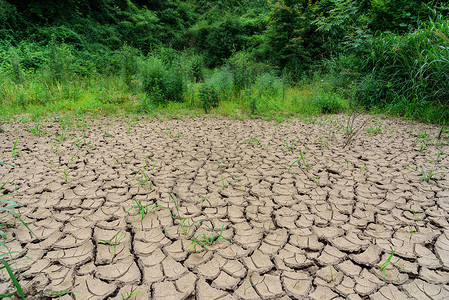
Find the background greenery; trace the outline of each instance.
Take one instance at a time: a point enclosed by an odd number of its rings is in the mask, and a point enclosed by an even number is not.
[[[48,112],[69,110],[84,113],[91,111],[112,111],[119,109],[153,114],[160,107],[198,109],[234,115],[271,116],[310,113],[333,113],[343,110],[350,103],[357,107],[430,122],[447,124],[449,119],[449,8],[445,1],[413,0],[291,0],[277,1],[255,0],[154,0],[77,0],[50,1],[0,0],[0,91],[1,117],[29,111],[37,115]]]

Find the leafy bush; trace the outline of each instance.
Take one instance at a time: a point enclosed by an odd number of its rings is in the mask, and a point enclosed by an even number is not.
[[[142,63],[140,67],[140,74],[143,90],[151,97],[153,102],[157,104],[164,104],[168,101],[181,101],[183,97],[185,86],[181,73],[176,69],[167,67],[162,61],[162,60],[151,55],[147,60]]]
[[[440,20],[432,22],[413,32],[403,35],[399,35],[391,33],[379,35],[372,43],[372,52],[370,56],[366,57],[360,69],[367,75],[361,78],[356,86],[356,99],[362,104],[368,106],[384,106],[395,101],[403,96],[409,99],[416,99],[441,106],[448,106],[449,92],[449,75],[447,71],[449,67],[449,20]]]
[[[254,96],[256,95],[251,94],[249,97],[248,102],[248,110],[250,114],[251,115],[255,115],[257,114],[259,109],[258,104],[258,97]]]
[[[137,58],[139,57],[138,52],[138,50],[127,45],[124,45],[121,50],[120,54],[121,62],[121,75],[128,86],[131,86],[132,81],[137,73],[138,69],[138,63]]]
[[[219,102],[219,96],[217,91],[211,83],[204,83],[199,90],[199,97],[201,101],[202,106],[205,112],[208,113],[212,107],[214,107],[218,106]]]
[[[262,95],[269,96],[275,96],[279,95],[283,88],[283,84],[282,79],[277,76],[273,73],[265,73],[259,76],[258,76],[255,84],[256,90],[258,90]]]
[[[226,66],[219,69],[215,70],[211,77],[206,80],[206,85],[214,89],[219,98],[220,101],[227,100],[231,99],[234,95],[234,79],[233,75],[228,66]]]
[[[47,51],[47,59],[43,71],[45,79],[49,82],[54,83],[58,81],[62,81],[68,79],[70,75],[72,75],[71,65],[73,60],[73,58],[70,47],[65,44],[57,45],[54,39],[48,46]]]
[[[343,110],[344,108],[344,100],[337,95],[339,94],[328,92],[326,92],[322,90],[320,90],[317,94],[313,95],[310,96],[312,96],[311,101],[310,99],[312,105],[319,109],[320,114],[321,113],[328,114],[332,114],[337,113]]]

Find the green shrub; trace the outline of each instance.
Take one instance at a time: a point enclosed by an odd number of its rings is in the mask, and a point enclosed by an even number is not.
[[[269,96],[278,96],[280,92],[281,93],[283,88],[283,84],[282,79],[277,76],[273,73],[265,73],[259,76],[258,75],[255,85],[256,90],[258,90],[262,95]]]
[[[226,66],[219,69],[216,69],[212,76],[206,80],[207,85],[214,89],[217,94],[218,94],[219,100],[227,100],[231,99],[234,95],[234,79],[233,74],[230,70],[228,66]]]
[[[9,51],[9,58],[10,56],[9,63],[8,74],[12,81],[16,83],[22,83],[24,80],[24,76],[21,65],[19,56],[16,49],[12,47],[11,47]]]
[[[204,76],[203,72],[204,66],[204,62],[201,56],[197,55],[195,55],[190,59],[189,70],[189,74],[194,81],[197,82],[204,80]]]
[[[70,49],[68,45],[64,44],[57,45],[54,40],[48,45],[47,54],[47,59],[43,70],[44,78],[48,81],[52,83],[56,83],[58,81],[63,81],[69,78],[72,74],[71,65],[73,61],[73,56]]]
[[[344,101],[338,94],[334,93],[326,92],[321,90],[316,94],[311,94],[311,104],[317,108],[318,108],[319,112],[325,114],[332,114],[340,112],[344,109]]]
[[[258,114],[259,107],[258,106],[258,97],[254,96],[256,95],[250,94],[252,95],[249,95],[247,104],[248,108],[248,112],[253,116]]]
[[[203,83],[199,90],[199,97],[201,101],[201,104],[205,112],[207,113],[209,112],[211,108],[218,106],[219,102],[219,96],[217,90],[209,83]]]
[[[185,87],[182,75],[179,70],[167,67],[162,61],[162,60],[151,55],[140,67],[140,76],[143,90],[149,95],[155,104],[166,104],[167,101],[182,101]]]
[[[138,50],[127,45],[124,45],[121,50],[120,52],[121,64],[121,75],[128,86],[131,86],[132,81],[135,77],[137,73],[138,69],[138,64],[137,59],[139,56]]]

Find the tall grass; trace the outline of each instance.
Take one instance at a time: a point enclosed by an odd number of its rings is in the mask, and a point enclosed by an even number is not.
[[[363,60],[362,70],[367,75],[359,79],[355,87],[355,98],[362,104],[368,107],[383,107],[388,111],[400,115],[430,122],[443,123],[449,121],[449,20],[440,18],[424,24],[413,32],[402,35],[391,33],[382,34],[372,40],[371,54]]]

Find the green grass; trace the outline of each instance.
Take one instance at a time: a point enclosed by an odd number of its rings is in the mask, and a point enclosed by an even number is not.
[[[11,265],[15,264],[17,261],[12,258],[12,254],[19,252],[15,251],[10,251],[7,245],[2,241],[0,241],[0,246],[6,249],[5,253],[0,254],[0,270],[5,269],[16,290],[15,292],[0,295],[0,298],[11,297],[17,293],[23,300],[25,297],[20,284],[18,280],[15,272],[11,269]],[[1,199],[1,198],[9,196],[13,194],[3,194],[2,191],[5,187],[8,184],[9,180],[7,180],[2,183],[0,182],[0,212],[4,212],[8,213],[12,215],[14,219],[14,223],[15,225],[15,220],[19,220],[29,231],[33,235],[39,240],[39,239],[23,220],[20,216],[15,210],[23,206],[9,199]],[[3,229],[4,224],[0,224],[0,236],[2,240],[6,240],[7,236]],[[0,162],[0,166],[4,165],[13,167],[13,165],[4,162]],[[2,179],[4,175],[0,174],[0,179]]]
[[[45,291],[45,293],[53,294],[58,297],[59,300],[63,296],[75,293],[81,293],[79,292],[70,290],[70,288],[69,288],[58,291],[53,290]]]
[[[127,210],[127,214],[128,213],[132,210],[136,211],[135,212],[132,216],[141,215],[141,221],[143,221],[143,219],[145,216],[145,215],[158,209],[168,209],[168,207],[163,206],[156,204],[155,204],[151,206],[148,204],[143,204],[141,200],[138,200],[134,198],[133,200],[136,205],[133,206]]]
[[[397,263],[392,263],[391,260],[396,250],[397,249],[393,250],[389,257],[387,258],[385,262],[380,265],[379,266],[381,271],[383,272],[385,278],[386,274],[386,272],[385,274],[387,268],[390,263],[398,266],[402,269],[407,273],[407,272],[404,267]]]
[[[117,235],[116,234],[113,241],[111,241],[100,239],[99,241],[103,242],[112,246],[113,250],[111,253],[114,257],[116,254],[116,248],[125,234],[126,233],[124,233],[119,236],[118,232]]]

